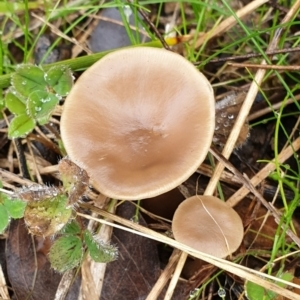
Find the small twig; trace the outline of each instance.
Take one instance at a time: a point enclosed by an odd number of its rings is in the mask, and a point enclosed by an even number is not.
[[[50,123],[44,125],[44,126],[48,131],[54,135],[56,139],[61,139],[61,138],[60,134],[58,130],[55,126],[54,123],[50,122]],[[45,134],[44,137],[46,137]],[[41,133],[40,131],[39,133]]]
[[[28,138],[26,138],[29,151],[32,158],[33,164],[33,166],[37,180],[39,184],[43,184],[43,181],[38,168],[36,158],[33,152],[31,144]]]
[[[64,273],[61,279],[58,287],[56,292],[54,300],[64,300],[68,292],[71,285],[72,284],[77,271],[76,268],[74,268]]]
[[[261,57],[262,55],[262,53],[248,53],[250,54],[242,55],[230,56],[226,57],[218,58],[210,60],[207,64],[212,63],[217,63],[230,61],[245,60],[252,58]],[[300,51],[300,47],[296,47],[292,48],[287,48],[270,51],[265,51],[266,56],[267,55],[271,55],[272,56],[278,54],[284,54],[288,53],[299,52]],[[194,63],[197,65],[201,64],[203,62],[196,62],[198,63]]]
[[[266,114],[276,110],[280,108],[283,104],[283,101],[280,102],[272,105],[271,107],[269,106],[263,109],[261,109],[255,112],[248,116],[247,121],[249,122],[258,118]],[[296,102],[294,101],[300,101],[300,95],[298,95],[294,97],[294,99],[291,98],[286,100],[284,103],[285,107],[286,106]]]
[[[147,15],[141,8],[137,7],[137,10],[142,16],[151,29],[152,29],[156,36],[160,41],[163,46],[166,50],[172,51],[161,34],[156,27],[152,22]],[[126,1],[130,4],[132,4],[130,0],[128,0]]]
[[[100,263],[96,262],[91,259],[90,255],[87,255],[84,260],[81,267],[82,277],[80,290],[79,295],[77,299],[79,300],[88,299],[100,299],[103,285],[104,281],[105,272],[107,264],[105,263]],[[110,226],[101,226],[100,230],[97,232],[96,237],[106,242],[111,241],[112,232],[113,228]],[[111,200],[107,212],[114,214],[116,209],[117,200]],[[88,225],[88,229],[92,230],[95,224],[91,219]],[[110,199],[105,197],[105,204]]]
[[[0,175],[1,179],[5,182],[5,180],[10,181],[8,182],[14,181],[12,182],[18,183],[22,185],[31,185],[32,183],[32,181],[26,178],[22,178],[22,177],[18,175],[8,171],[1,168],[0,169]]]
[[[1,188],[0,187],[0,192],[2,192],[3,193],[11,196],[15,194],[14,192]]]
[[[14,139],[14,142],[17,155],[20,167],[20,170],[23,177],[27,179],[30,179],[30,175],[27,166],[25,155],[21,141],[17,138],[18,139]]]
[[[7,286],[6,281],[2,268],[1,264],[0,266],[0,293],[1,299],[5,299],[9,300],[10,298]]]
[[[277,70],[290,71],[298,71],[300,70],[300,66],[288,66],[270,65],[253,64],[247,63],[228,63],[228,65],[235,67],[242,68],[240,67],[248,68],[265,69]]]
[[[48,26],[54,34],[70,42],[79,47],[88,54],[91,54],[92,52],[91,50],[84,45],[80,44],[75,38],[71,38],[58,29],[57,27],[53,25],[49,22],[43,18],[32,12],[31,14],[32,16]]]

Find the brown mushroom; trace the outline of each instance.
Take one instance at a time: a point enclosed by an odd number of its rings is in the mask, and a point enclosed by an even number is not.
[[[63,142],[69,157],[77,164],[86,170],[96,188],[105,195],[117,199],[133,200],[153,197],[173,189],[187,179],[197,168],[205,158],[212,140],[214,129],[214,101],[213,90],[207,79],[189,62],[178,54],[162,49],[142,47],[116,51],[106,56],[92,66],[79,77],[66,100],[61,121],[61,130]]]
[[[243,238],[243,225],[241,219],[234,209],[218,198],[211,196],[197,196],[199,195],[188,198],[178,206],[173,218],[172,227],[174,238],[178,241],[199,251],[221,258],[225,257],[237,250],[241,243]]]

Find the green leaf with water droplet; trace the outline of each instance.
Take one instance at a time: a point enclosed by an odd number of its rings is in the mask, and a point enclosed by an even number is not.
[[[5,207],[3,203],[0,203],[0,233],[3,233],[7,226],[8,226],[9,222],[9,215],[6,208]]]
[[[45,75],[45,79],[46,81],[58,95],[62,96],[66,96],[70,91],[73,85],[73,79],[71,70],[66,66],[55,66],[51,68],[50,68],[48,72]]]
[[[71,234],[75,235],[80,233],[81,231],[81,229],[78,223],[79,222],[77,222],[73,220],[74,221],[72,221],[66,225],[63,229],[63,234]]]
[[[36,119],[40,125],[43,125],[47,123],[52,113],[59,101],[59,98],[53,94],[43,91],[35,91],[29,95],[27,104],[28,114],[32,117]]]
[[[10,89],[7,93],[5,99],[5,104],[7,108],[8,108],[10,112],[16,115],[26,114],[26,106],[24,102],[22,101],[21,97],[18,97],[16,91],[12,89]]]
[[[81,262],[83,254],[82,243],[81,239],[76,236],[64,236],[56,240],[50,250],[49,255],[49,259],[51,263],[52,268],[53,268],[57,271],[62,273],[73,268],[78,266]]]
[[[25,114],[21,114],[23,115],[19,115],[13,118],[9,126],[8,133],[8,137],[11,139],[25,136],[33,130],[35,126],[35,120],[33,119],[29,116]]]
[[[84,233],[84,238],[85,244],[86,244],[91,257],[95,262],[107,263],[117,259],[118,253],[118,252],[117,248],[111,245],[107,244],[102,241],[99,241],[101,242],[95,240],[90,232],[86,230]]]
[[[11,79],[11,83],[15,90],[22,95],[22,96],[27,97],[34,91],[41,90],[46,90],[47,84],[44,78],[44,72],[40,67],[32,65],[22,65],[17,68],[15,73],[13,74]]]
[[[7,197],[4,200],[4,205],[7,210],[9,215],[13,218],[15,219],[22,218],[24,215],[25,208],[27,204],[25,202],[18,199],[11,199]]]
[[[50,195],[52,194],[45,194],[43,199],[36,201],[29,201],[26,206],[24,215],[24,219],[29,231],[35,235],[44,236],[50,236],[56,233],[64,227],[68,222],[72,214],[72,208],[66,208],[68,197],[64,194]]]

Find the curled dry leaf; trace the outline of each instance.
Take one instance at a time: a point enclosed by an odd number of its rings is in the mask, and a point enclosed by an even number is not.
[[[86,171],[78,166],[66,157],[59,161],[58,167],[63,185],[69,196],[68,204],[73,204],[78,202],[88,188],[89,181],[89,177]]]

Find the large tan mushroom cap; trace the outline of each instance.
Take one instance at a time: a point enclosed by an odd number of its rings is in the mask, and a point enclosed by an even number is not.
[[[221,258],[225,257],[237,250],[241,243],[243,238],[243,226],[242,221],[238,214],[229,206],[224,202],[217,198],[212,196],[193,196],[182,202],[178,207],[173,217],[172,228],[174,236],[176,240],[199,251]]]
[[[212,140],[214,129],[214,98],[211,86],[205,77],[190,63],[178,54],[162,49],[140,47],[116,51],[104,57],[82,74],[75,84],[66,100],[61,121],[61,130],[63,142],[68,154],[72,160],[87,171],[95,186],[105,195],[113,198],[131,200],[153,197],[173,189],[187,179],[204,160]]]

